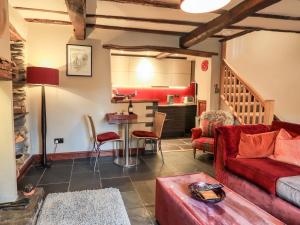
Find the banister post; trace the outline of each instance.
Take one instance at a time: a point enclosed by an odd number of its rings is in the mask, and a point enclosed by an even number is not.
[[[221,60],[220,77],[220,104],[221,106],[221,96],[224,95],[224,85],[225,69],[225,63],[223,59],[227,58],[226,57],[226,42],[222,42],[221,47]]]
[[[264,103],[264,109],[265,107],[264,114],[264,124],[267,125],[271,125],[273,121],[274,115],[274,100],[265,100]]]

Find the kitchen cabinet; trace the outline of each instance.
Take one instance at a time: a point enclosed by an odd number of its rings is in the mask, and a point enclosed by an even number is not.
[[[158,111],[161,112],[166,113],[166,120],[163,129],[162,134],[162,138],[172,138],[183,137],[191,134],[191,129],[195,127],[195,123],[196,109],[197,109],[196,105],[176,104],[173,105],[164,105],[158,106]]]
[[[116,87],[128,87],[132,86],[139,87],[164,86],[189,86],[191,81],[191,61],[180,59],[158,59],[146,57],[113,56],[111,56],[111,69],[112,85]]]

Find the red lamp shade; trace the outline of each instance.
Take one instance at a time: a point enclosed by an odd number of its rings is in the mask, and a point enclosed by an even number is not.
[[[39,67],[27,67],[27,83],[31,84],[48,85],[59,85],[59,71],[58,69]]]

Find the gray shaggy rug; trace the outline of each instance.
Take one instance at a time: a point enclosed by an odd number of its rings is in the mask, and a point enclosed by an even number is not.
[[[114,188],[106,188],[108,189],[90,190],[75,192],[57,193],[49,194],[44,203],[38,218],[37,225],[131,225],[119,190]]]

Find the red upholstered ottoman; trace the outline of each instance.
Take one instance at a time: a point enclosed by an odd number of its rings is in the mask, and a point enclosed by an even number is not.
[[[195,225],[216,224],[220,225],[222,224],[226,225],[237,224],[247,225],[278,224],[285,224],[280,221],[231,190],[225,187],[224,190],[227,196],[223,201],[217,204],[206,204],[192,199],[188,191],[188,185],[191,183],[201,181],[209,183],[218,183],[215,179],[203,173],[196,174],[193,174],[180,176],[156,178],[156,196],[155,215],[160,225]]]

